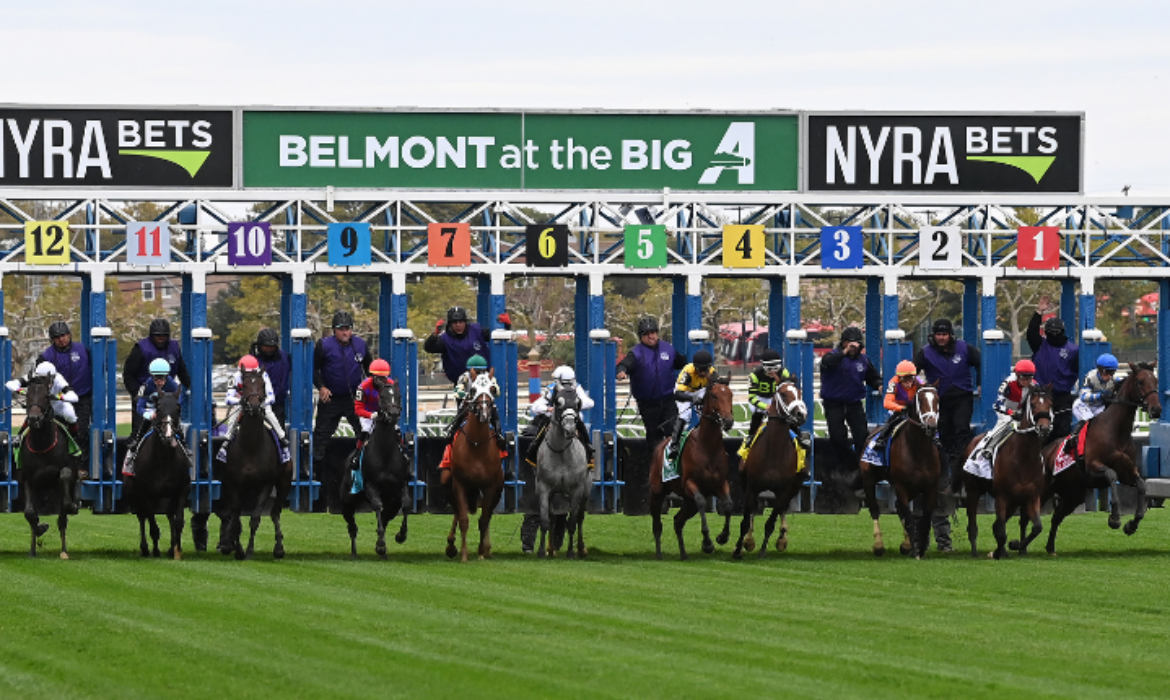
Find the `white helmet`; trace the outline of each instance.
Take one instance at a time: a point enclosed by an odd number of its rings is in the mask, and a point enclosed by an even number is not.
[[[44,361],[37,365],[34,371],[34,376],[41,377],[48,377],[52,378],[56,376],[57,372],[55,365],[48,361]]]
[[[575,382],[575,372],[571,367],[563,365],[555,369],[552,374],[552,378],[563,384],[569,384]]]

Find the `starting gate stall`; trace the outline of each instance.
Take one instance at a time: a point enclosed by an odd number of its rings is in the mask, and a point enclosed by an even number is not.
[[[193,461],[192,486],[189,498],[192,513],[209,513],[215,500],[219,498],[221,482],[214,477],[211,434],[214,423],[214,407],[211,401],[213,332],[208,328],[193,328],[190,332],[189,352],[184,354],[191,359],[191,373],[190,402],[187,413],[190,424],[187,436],[187,445]]]
[[[0,386],[0,397],[6,406],[0,412],[0,448],[3,452],[0,459],[0,508],[7,512],[11,511],[13,504],[19,493],[19,486],[15,476],[11,447],[13,439],[12,430],[12,393],[4,386]],[[0,326],[0,367],[11,367],[11,345],[8,328]],[[12,376],[10,372],[4,376]]]
[[[617,470],[616,415],[616,393],[615,372],[606,370],[617,365],[616,342],[611,340],[609,330],[593,328],[590,332],[589,356],[588,361],[590,373],[589,395],[595,403],[587,418],[596,457],[593,488],[591,494],[591,511],[602,513],[617,512],[624,482],[618,478]]]
[[[306,512],[311,510],[320,493],[321,483],[312,472],[312,440],[313,386],[312,382],[314,342],[309,328],[297,327],[289,330],[291,340],[290,357],[292,365],[291,388],[287,406],[289,429],[288,435],[293,459],[293,477],[290,495],[290,508],[295,511]]]
[[[491,332],[491,355],[501,393],[497,403],[501,431],[508,446],[508,455],[500,464],[506,475],[504,495],[497,507],[500,512],[511,512],[517,509],[522,491],[525,484],[520,478],[518,466],[520,459],[516,445],[516,435],[518,431],[518,397],[521,392],[518,387],[518,362],[517,347],[511,331],[500,329]]]
[[[816,403],[814,399],[814,362],[813,343],[807,339],[807,332],[798,328],[787,330],[784,351],[785,365],[796,374],[800,381],[802,398],[808,408],[806,420],[801,429],[813,435]],[[807,456],[808,473],[804,486],[809,489],[809,508],[815,503],[817,488],[821,485],[816,469],[816,440],[812,439],[810,452]],[[805,504],[801,503],[801,510],[805,510]],[[828,455],[832,450],[824,450]]]
[[[980,389],[984,409],[982,415],[976,414],[973,418],[988,429],[997,424],[998,418],[993,409],[1000,386],[1012,369],[1012,352],[1011,343],[1005,339],[1005,334],[998,330],[985,330],[982,335],[983,341],[981,353],[982,367]]]
[[[89,331],[92,370],[93,410],[89,440],[89,478],[81,480],[80,487],[82,499],[91,502],[94,512],[112,512],[121,494],[120,465],[117,460],[116,439],[117,425],[116,388],[118,380],[117,343],[109,327],[95,327]]]
[[[391,371],[399,387],[403,403],[403,410],[400,422],[400,429],[411,463],[411,479],[410,483],[411,511],[415,513],[421,512],[420,504],[425,503],[425,492],[426,482],[419,479],[419,468],[417,451],[415,447],[418,419],[418,370],[417,347],[413,331],[408,328],[394,329],[392,336],[393,345]]]

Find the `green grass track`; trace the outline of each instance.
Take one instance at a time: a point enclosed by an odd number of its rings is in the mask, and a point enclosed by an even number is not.
[[[889,552],[882,560],[870,555],[871,527],[868,516],[793,516],[789,552],[733,563],[729,546],[701,555],[697,521],[687,528],[692,561],[679,563],[671,535],[665,562],[654,561],[649,518],[587,517],[588,561],[541,561],[519,552],[516,515],[494,518],[495,559],[460,565],[442,555],[449,517],[415,516],[406,545],[391,543],[389,562],[373,557],[373,516],[361,516],[360,561],[348,560],[348,539],[340,516],[288,514],[284,519],[288,558],[271,560],[271,524],[265,519],[256,561],[245,562],[188,549],[182,562],[138,558],[134,517],[79,515],[70,525],[71,561],[59,560],[55,528],[38,560],[26,557],[27,526],[17,513],[0,518],[0,698],[754,698],[1155,698],[1170,695],[1170,512],[1154,509],[1133,538],[1107,528],[1104,514],[1073,516],[1062,529],[1060,557],[1038,554],[999,562],[933,553],[919,563]],[[887,544],[897,545],[896,518],[884,517]],[[989,517],[981,522],[983,551],[992,543]]]

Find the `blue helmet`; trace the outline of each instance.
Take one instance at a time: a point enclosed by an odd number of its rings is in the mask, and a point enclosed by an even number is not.
[[[171,366],[165,359],[157,358],[150,363],[149,368],[150,374],[154,376],[168,376],[171,370]]]
[[[1119,366],[1117,358],[1113,355],[1109,353],[1104,353],[1097,358],[1096,362],[1096,366],[1101,369],[1117,370]]]

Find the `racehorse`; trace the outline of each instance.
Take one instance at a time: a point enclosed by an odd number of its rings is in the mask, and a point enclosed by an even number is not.
[[[767,421],[744,461],[739,465],[739,473],[745,495],[745,504],[740,536],[733,554],[733,559],[741,559],[743,550],[753,551],[754,516],[760,492],[770,489],[774,495],[772,512],[765,525],[765,538],[757,556],[763,558],[779,515],[781,524],[776,546],[779,552],[787,548],[787,521],[785,512],[789,504],[802,488],[807,472],[798,471],[797,448],[790,432],[804,423],[807,417],[807,409],[796,382],[786,381],[777,386],[767,413]]]
[[[663,483],[664,451],[667,440],[662,441],[654,450],[651,460],[650,475],[650,502],[657,558],[662,559],[661,537],[662,533],[661,515],[663,502],[670,492],[683,497],[683,503],[673,520],[679,546],[680,560],[688,559],[683,539],[683,529],[687,521],[698,512],[701,517],[703,539],[702,552],[709,554],[715,552],[706,518],[707,498],[722,499],[721,509],[725,519],[724,528],[716,540],[721,546],[729,540],[732,504],[727,476],[728,470],[727,455],[723,445],[723,432],[733,426],[732,393],[729,385],[730,376],[712,378],[698,410],[700,417],[699,425],[691,431],[678,457],[680,477]]]
[[[456,437],[451,447],[450,474],[445,486],[455,511],[446,551],[448,557],[453,558],[461,552],[461,562],[467,562],[467,533],[469,525],[469,515],[480,509],[479,525],[480,537],[478,551],[480,559],[491,558],[490,523],[493,511],[503,491],[504,478],[499,449],[491,429],[491,417],[494,401],[491,391],[491,375],[482,373],[472,384],[471,409],[463,426],[457,429]],[[462,540],[461,550],[454,545],[457,526],[461,532]]]
[[[577,436],[577,422],[579,418],[579,399],[576,389],[562,387],[556,390],[553,419],[548,425],[547,434],[538,451],[536,474],[536,491],[540,503],[541,533],[538,555],[542,558],[546,555],[546,537],[550,528],[550,498],[553,493],[561,493],[568,497],[570,503],[566,529],[568,540],[566,556],[571,559],[578,555],[584,559],[588,553],[583,541],[583,521],[592,485],[584,448]],[[555,557],[556,551],[550,539],[547,549],[548,556]],[[574,533],[577,539],[577,552],[573,549]]]
[[[181,559],[181,539],[185,521],[184,513],[190,488],[191,462],[184,448],[179,444],[176,434],[180,428],[180,389],[174,393],[160,392],[150,431],[135,456],[133,476],[124,476],[127,500],[132,506],[139,520],[141,557],[160,557],[159,542],[160,532],[155,515],[161,502],[170,527],[170,547],[167,554],[177,560]],[[146,524],[149,519],[153,548],[148,548],[146,536]]]
[[[220,545],[220,551],[225,554],[234,551],[236,559],[252,559],[255,537],[264,509],[268,507],[275,531],[274,559],[284,558],[283,536],[280,521],[281,510],[291,488],[292,460],[282,463],[279,445],[271,435],[264,417],[265,381],[259,370],[241,372],[242,384],[238,434],[227,450],[223,482],[228,495],[229,511],[229,541]],[[246,505],[252,507],[249,542],[245,551],[240,542],[242,530],[241,512]]]
[[[24,499],[24,514],[31,531],[30,556],[36,557],[37,539],[47,531],[48,525],[39,522],[39,514],[58,514],[57,523],[61,541],[60,559],[68,559],[66,536],[68,515],[77,512],[76,497],[78,471],[74,458],[70,456],[67,436],[54,419],[49,392],[52,385],[47,377],[32,377],[28,383],[26,398],[26,427],[20,452],[19,479]]]
[[[1117,482],[1137,488],[1137,508],[1133,518],[1124,525],[1125,535],[1134,535],[1146,511],[1146,483],[1138,474],[1136,454],[1132,433],[1137,408],[1144,407],[1154,419],[1160,417],[1162,409],[1158,393],[1158,383],[1153,371],[1156,363],[1129,363],[1131,372],[1117,389],[1117,394],[1104,411],[1089,422],[1085,442],[1084,464],[1087,469],[1068,468],[1053,476],[1055,458],[1064,441],[1057,441],[1045,448],[1043,454],[1045,471],[1048,478],[1044,501],[1057,496],[1046,549],[1050,555],[1055,555],[1056,534],[1063,519],[1082,503],[1087,489],[1108,487],[1111,495],[1111,512],[1108,523],[1113,530],[1121,526]],[[1068,440],[1077,440],[1079,435],[1073,434]]]
[[[1026,555],[1028,546],[1043,530],[1040,515],[1041,499],[1044,490],[1045,476],[1041,450],[1047,440],[1053,425],[1053,398],[1050,384],[1043,387],[1036,386],[1025,389],[1020,402],[1019,425],[1013,428],[1013,434],[1005,439],[994,458],[991,480],[983,479],[967,471],[963,472],[968,524],[967,529],[973,558],[977,556],[977,513],[979,501],[984,493],[990,493],[995,497],[996,515],[993,530],[997,545],[990,556],[996,560],[1007,556],[1005,545],[1007,541],[1006,522],[1015,512],[1019,511],[1020,541],[1013,541],[1011,548],[1018,551],[1021,556]],[[965,457],[969,456],[981,441],[982,435],[975,437],[967,447]],[[1030,521],[1032,528],[1031,533],[1025,536],[1025,528]]]
[[[900,547],[901,554],[913,554],[919,559],[926,554],[929,544],[930,523],[936,503],[940,468],[939,456],[933,440],[937,430],[939,414],[939,395],[936,385],[930,384],[919,387],[914,398],[906,408],[907,423],[889,439],[889,467],[883,467],[865,460],[860,461],[861,474],[868,507],[873,522],[874,556],[881,556],[886,552],[879,522],[880,508],[876,495],[876,484],[884,476],[895,490],[897,511],[903,526],[905,539]],[[916,520],[911,506],[913,499],[922,496],[922,516]]]
[[[402,525],[394,540],[400,544],[407,540],[407,513],[404,507],[408,486],[412,475],[411,466],[403,449],[397,423],[402,411],[400,392],[397,385],[375,375],[374,381],[379,393],[379,408],[371,431],[360,458],[360,467],[363,485],[362,494],[376,514],[377,530],[376,554],[385,560],[387,554],[385,536],[387,523],[402,512]],[[354,518],[358,498],[350,494],[351,483],[348,476],[342,480],[340,502],[351,540],[351,557],[356,559],[358,527]],[[359,459],[355,452],[350,459]]]

